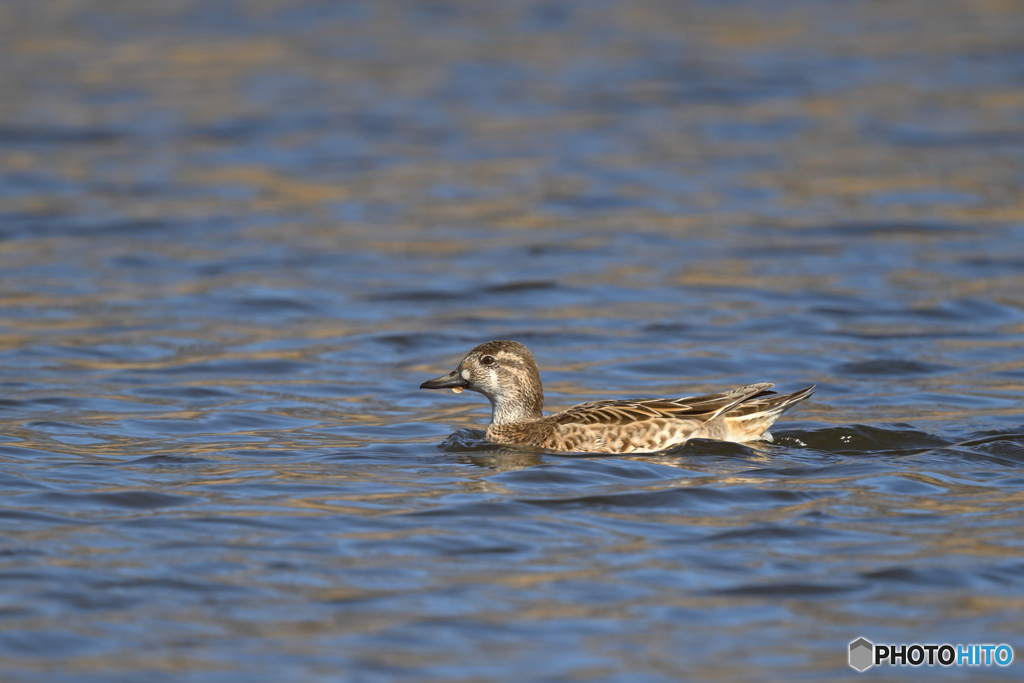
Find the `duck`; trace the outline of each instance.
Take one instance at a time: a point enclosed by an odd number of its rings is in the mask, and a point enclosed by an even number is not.
[[[591,401],[547,416],[543,414],[544,396],[539,369],[531,352],[521,342],[497,340],[478,345],[469,352],[451,373],[421,383],[420,389],[450,389],[457,393],[468,390],[483,394],[490,402],[493,414],[485,433],[486,440],[495,444],[541,448],[551,451],[582,453],[654,453],[668,450],[696,438],[742,443],[773,440],[768,428],[784,413],[814,393],[814,385],[790,394],[780,395],[771,390],[773,383],[751,384],[720,393],[679,398],[651,398]]]

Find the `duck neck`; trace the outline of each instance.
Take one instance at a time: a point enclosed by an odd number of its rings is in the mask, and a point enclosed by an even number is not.
[[[516,389],[495,397],[489,397],[492,407],[492,425],[503,425],[533,421],[543,417],[543,391],[538,387],[516,387]]]

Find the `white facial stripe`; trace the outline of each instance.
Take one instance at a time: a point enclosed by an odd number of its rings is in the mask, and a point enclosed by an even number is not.
[[[470,371],[467,369],[463,369],[461,373],[461,375],[463,379],[468,381],[470,376]]]

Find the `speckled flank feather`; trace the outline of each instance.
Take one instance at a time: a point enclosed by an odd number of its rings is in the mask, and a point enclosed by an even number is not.
[[[753,384],[717,394],[675,399],[604,400],[581,404],[559,413],[543,417],[543,393],[538,369],[532,355],[522,344],[510,341],[492,341],[474,348],[452,373],[424,383],[421,388],[465,388],[484,394],[492,403],[492,421],[486,432],[487,439],[495,443],[541,447],[550,450],[575,452],[634,453],[663,451],[697,437],[737,442],[772,439],[768,429],[784,412],[813,393],[813,386],[788,395],[779,395],[771,391],[772,383]]]

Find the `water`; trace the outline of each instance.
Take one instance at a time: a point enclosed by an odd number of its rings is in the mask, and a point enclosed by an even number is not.
[[[1024,345],[1024,8],[1020,3],[590,2],[160,2],[0,2],[0,530],[0,668],[7,681],[512,681],[835,680],[856,675],[846,664],[847,643],[1008,643],[1023,657]],[[479,395],[418,391],[478,343],[501,337],[527,343],[540,363],[550,410],[597,398],[697,394],[765,380],[788,392],[815,382],[819,392],[778,423],[771,446],[695,442],[665,455],[593,457],[498,449],[479,443],[489,410]],[[1020,678],[1012,666],[916,671],[939,678]],[[911,672],[881,668],[867,674],[892,681]]]

